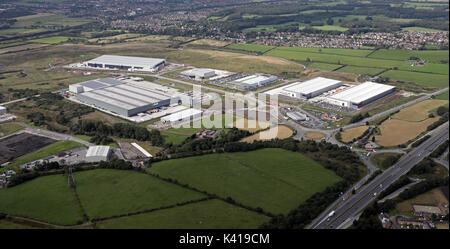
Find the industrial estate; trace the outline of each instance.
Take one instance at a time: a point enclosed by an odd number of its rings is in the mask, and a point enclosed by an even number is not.
[[[127,1],[124,13],[115,11],[124,8],[109,2],[99,2],[96,7],[81,0],[76,0],[77,15],[69,2],[40,3],[23,1],[0,3],[0,202],[0,229],[62,228],[131,229],[449,229],[448,154],[449,109],[448,30],[438,23],[448,23],[448,1],[414,1],[382,3],[374,0],[351,3],[326,1],[284,2],[239,0],[226,3],[206,0],[184,3],[161,1]]]

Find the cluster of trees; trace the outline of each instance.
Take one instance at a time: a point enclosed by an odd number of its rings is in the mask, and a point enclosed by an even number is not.
[[[413,147],[417,147],[421,144],[427,140],[431,137],[431,135],[427,135],[422,138],[414,142],[411,146]]]
[[[163,145],[163,138],[160,132],[154,129],[149,132],[146,128],[131,124],[125,123],[116,123],[111,126],[103,123],[102,121],[96,120],[85,119],[83,120],[78,120],[78,122],[70,127],[70,129],[73,133],[91,136],[96,136],[100,137],[100,141],[107,140],[106,136],[113,136],[130,139],[135,139],[141,141],[151,141],[152,145],[157,146]]]
[[[30,97],[38,94],[39,92],[38,90],[26,88],[24,89],[18,89],[8,88],[8,92],[12,93],[12,97],[15,99],[25,98],[26,97]],[[23,76],[24,77],[27,75]]]
[[[408,175],[421,175],[434,173],[434,168],[435,168],[437,164],[432,160],[430,158],[426,158],[423,160],[411,169]]]
[[[390,155],[381,160],[380,165],[385,169],[390,167],[396,163],[398,162],[398,161],[402,156],[402,154],[396,154],[394,155]]]
[[[429,131],[433,130],[446,122],[449,121],[449,114],[447,111],[446,113],[442,115],[440,119],[428,126],[427,129]]]
[[[355,115],[350,119],[349,123],[356,123],[366,118],[370,117],[369,113],[363,113],[365,114],[360,113],[356,115]]]
[[[434,151],[431,153],[430,157],[435,158],[436,158],[440,156],[446,151],[449,146],[449,140],[446,141],[442,144]]]
[[[28,119],[36,126],[41,126],[45,124],[46,123],[46,119],[42,112],[34,112],[27,115],[27,119]]]
[[[96,144],[102,145],[106,145],[110,144],[114,142],[114,140],[107,136],[98,134],[92,137],[91,136],[90,142]]]

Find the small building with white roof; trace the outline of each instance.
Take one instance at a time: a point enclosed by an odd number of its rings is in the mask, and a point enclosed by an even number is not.
[[[194,119],[200,117],[201,117],[202,111],[197,109],[191,108],[160,118],[163,123],[168,123],[173,124],[180,123],[191,120],[191,118]]]
[[[85,162],[94,162],[107,161],[110,159],[111,155],[111,147],[109,146],[92,146],[87,150]]]
[[[215,76],[216,75],[215,70],[206,68],[196,68],[181,72],[180,74],[194,80],[199,81],[205,80]]]

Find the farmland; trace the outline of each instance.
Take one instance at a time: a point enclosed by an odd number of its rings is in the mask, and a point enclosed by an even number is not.
[[[426,100],[411,106],[403,109],[398,113],[393,116],[393,118],[408,121],[415,122],[419,122],[424,120],[428,118],[429,113],[433,110],[448,103],[448,101],[446,100]]]
[[[237,50],[247,51],[252,52],[260,53],[264,53],[276,47],[272,46],[269,46],[253,44],[231,44],[225,47],[227,48]]]
[[[203,198],[204,195],[181,187],[164,182],[151,176],[136,172],[104,169],[96,170],[78,172],[74,175],[77,183],[77,190],[82,204],[89,218],[102,218],[152,209],[184,202]]]
[[[326,136],[325,134],[318,132],[308,132],[304,134],[307,139],[311,139],[315,140],[325,138]]]
[[[82,221],[82,215],[81,210],[77,203],[72,189],[67,184],[67,178],[61,175],[53,175],[38,178],[11,188],[4,189],[0,189],[0,212],[30,218],[61,225],[73,225]]]
[[[424,87],[443,88],[448,86],[449,77],[448,75],[434,74],[414,72],[401,71],[397,70],[390,70],[380,75],[386,77],[392,80],[399,81],[408,82],[412,82]]]
[[[314,193],[322,190],[327,186],[336,182],[340,179],[335,175],[310,159],[300,154],[279,149],[264,149],[245,153],[234,153],[216,154],[170,160],[154,163],[148,171],[166,178],[176,179],[182,183],[186,183],[199,189],[214,193],[224,198],[228,196],[241,203],[254,207],[261,207],[265,210],[274,213],[285,213],[297,206]]]
[[[293,131],[288,127],[283,125],[278,125],[280,126],[272,127],[267,130],[262,131],[253,135],[249,137],[244,138],[240,141],[251,143],[257,140],[270,140],[275,138],[284,139],[289,137],[293,135]]]
[[[208,200],[200,202],[138,215],[131,216],[102,221],[96,224],[98,228],[115,229],[192,229],[241,229],[256,228],[261,224],[269,220],[269,217],[249,211],[243,208],[234,206],[219,200]]]

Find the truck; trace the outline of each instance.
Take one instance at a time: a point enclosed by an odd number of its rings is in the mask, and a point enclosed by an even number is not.
[[[335,213],[334,209],[333,211],[331,211],[328,215],[328,217],[332,217]]]

